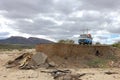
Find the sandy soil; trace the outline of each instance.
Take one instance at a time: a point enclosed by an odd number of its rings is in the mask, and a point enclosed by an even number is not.
[[[15,52],[11,53],[7,51],[7,52],[2,51],[5,53],[0,52],[0,65],[1,63],[0,68],[0,80],[54,80],[52,76],[48,73],[43,73],[39,72],[42,70],[46,70],[47,69],[39,68],[41,69],[31,70],[20,70],[16,68],[5,68],[5,63],[9,60],[13,59],[14,58],[21,52],[17,51],[19,52]],[[87,68],[81,69],[83,68],[77,69],[78,68],[74,69],[69,69],[72,70],[73,73],[81,73],[79,74],[85,73],[89,73],[84,76],[80,77],[80,79],[85,80],[120,80],[120,69],[118,68]],[[110,74],[112,75],[105,74],[105,72],[115,72],[118,74]]]

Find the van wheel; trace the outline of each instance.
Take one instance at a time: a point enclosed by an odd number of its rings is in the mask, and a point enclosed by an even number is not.
[[[81,45],[81,43],[78,44]]]
[[[92,45],[92,43],[89,44]]]

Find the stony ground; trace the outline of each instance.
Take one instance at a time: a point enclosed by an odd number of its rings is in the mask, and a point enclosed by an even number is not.
[[[15,51],[1,51],[0,54],[0,65],[1,63],[0,68],[0,80],[54,80],[52,76],[48,73],[41,73],[41,70],[45,70],[47,69],[39,68],[41,69],[31,70],[20,70],[17,68],[9,68],[9,69],[5,67],[5,63],[9,60],[13,59],[14,58],[23,51],[13,50]],[[83,68],[85,69],[79,68],[75,68],[73,69],[69,69],[74,73],[78,73],[83,74],[81,73],[85,73],[87,74],[81,77],[80,78],[80,79],[85,80],[120,80],[120,69],[118,68]],[[109,74],[105,74],[105,72],[111,72],[114,74],[107,75]],[[27,50],[30,51],[35,51],[33,50]]]

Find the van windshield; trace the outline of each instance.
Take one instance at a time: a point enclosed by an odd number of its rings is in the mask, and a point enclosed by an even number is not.
[[[80,38],[88,38],[88,36],[86,35],[80,35]]]

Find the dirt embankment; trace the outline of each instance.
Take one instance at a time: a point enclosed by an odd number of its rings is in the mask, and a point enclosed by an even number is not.
[[[103,56],[107,54],[112,53],[112,48],[109,46],[82,46],[84,45],[80,46],[82,45],[72,44],[41,44],[37,46],[36,49],[38,52],[43,52],[49,56],[50,56],[50,57],[55,55],[63,57],[66,56],[70,57],[68,56],[82,56],[90,54],[95,55],[97,51],[100,55],[104,55]]]
[[[116,52],[116,49],[110,46],[94,46],[96,45],[89,46],[85,45],[69,44],[41,44],[36,47],[36,51],[45,53],[48,57],[50,59],[56,63],[60,66],[65,67],[89,67],[89,63],[91,66],[94,65],[92,66],[97,67],[99,66],[94,66],[95,65],[105,66],[104,65],[104,63],[106,67],[107,66],[111,65],[111,64],[114,59],[115,61],[116,55],[117,54],[119,53],[117,52],[118,50]],[[107,64],[109,65],[106,65]]]

